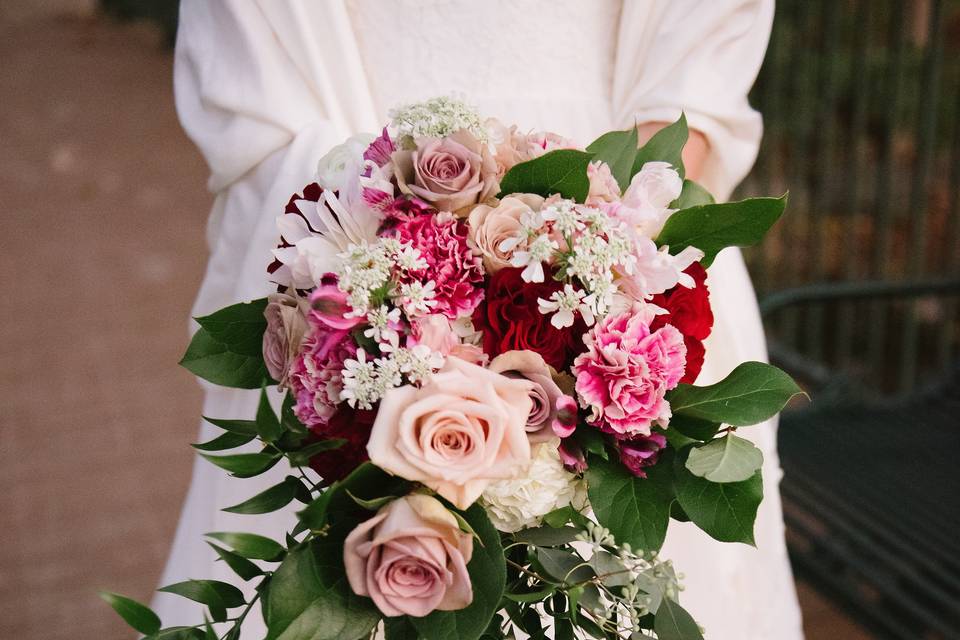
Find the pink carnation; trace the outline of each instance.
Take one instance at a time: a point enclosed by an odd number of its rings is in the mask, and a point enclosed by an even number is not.
[[[665,426],[671,414],[664,394],[678,384],[684,373],[686,351],[682,335],[671,324],[651,332],[652,313],[642,310],[608,317],[594,327],[586,337],[587,350],[574,360],[573,371],[576,376],[576,389],[584,406],[591,410],[590,422],[604,430],[628,438],[649,435],[654,424]]]
[[[408,272],[408,281],[434,282],[436,306],[433,310],[452,320],[472,313],[482,300],[484,275],[480,258],[474,254],[467,243],[467,228],[464,222],[448,217],[427,214],[413,216],[399,221],[392,231],[401,242],[408,242],[421,253],[427,264],[425,269]]]
[[[303,342],[300,353],[293,362],[289,378],[289,386],[295,397],[294,412],[302,423],[316,431],[322,432],[340,402],[340,393],[343,389],[342,372],[344,359],[355,357],[357,349],[347,330],[333,329],[318,321],[315,312],[310,314],[311,331]]]

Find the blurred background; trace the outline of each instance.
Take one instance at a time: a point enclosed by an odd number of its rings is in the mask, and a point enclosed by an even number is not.
[[[790,190],[790,212],[761,247],[746,253],[763,308],[773,359],[803,381],[817,402],[785,413],[780,434],[788,537],[809,640],[960,638],[960,306],[960,0],[780,0],[770,48],[751,100],[765,115],[767,132],[756,168],[740,189],[741,196]],[[187,341],[187,317],[205,262],[204,223],[210,204],[204,163],[180,129],[173,109],[171,77],[177,1],[169,0],[0,0],[0,265],[4,279],[18,283],[2,297],[0,423],[0,639],[130,638],[122,622],[95,595],[103,587],[147,601],[157,582],[190,475],[201,392],[189,374],[175,366]]]

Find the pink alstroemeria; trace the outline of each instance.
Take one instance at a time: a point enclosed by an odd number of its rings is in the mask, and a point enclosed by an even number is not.
[[[322,284],[311,294],[309,299],[313,317],[325,325],[333,329],[348,330],[363,322],[363,318],[349,315],[353,311],[347,300],[347,295],[334,284]]]

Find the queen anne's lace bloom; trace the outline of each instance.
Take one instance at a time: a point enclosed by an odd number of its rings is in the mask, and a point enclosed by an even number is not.
[[[540,524],[544,516],[554,510],[570,505],[577,509],[582,509],[586,501],[585,485],[573,474],[565,470],[557,450],[558,440],[553,439],[534,447],[532,460],[526,470],[516,478],[499,481],[488,486],[481,497],[481,502],[493,523],[500,531],[513,532]]]

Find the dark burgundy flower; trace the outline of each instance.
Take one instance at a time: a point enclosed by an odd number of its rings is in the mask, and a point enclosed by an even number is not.
[[[653,433],[649,435],[626,440],[618,440],[617,445],[621,462],[635,477],[647,478],[645,468],[653,465],[657,462],[660,452],[666,445],[666,439],[664,435],[659,433]]]
[[[322,484],[328,485],[347,476],[358,466],[369,459],[366,448],[376,414],[376,410],[364,410],[354,409],[342,404],[340,409],[331,417],[322,429],[322,434],[310,441],[310,443],[329,439],[342,438],[347,441],[342,447],[317,454],[310,459],[309,464],[323,479]]]

